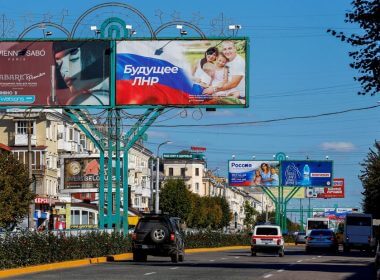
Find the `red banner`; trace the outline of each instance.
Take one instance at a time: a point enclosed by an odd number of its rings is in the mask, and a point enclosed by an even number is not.
[[[324,192],[322,193],[318,193],[318,198],[344,198],[344,189],[345,185],[344,182],[344,178],[337,178],[333,180],[333,187],[331,188],[324,188]]]

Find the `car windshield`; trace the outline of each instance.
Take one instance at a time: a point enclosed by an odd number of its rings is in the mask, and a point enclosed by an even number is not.
[[[313,230],[310,235],[313,236],[332,236],[333,232],[332,234],[332,231],[325,231],[317,230]]]
[[[278,235],[278,230],[277,228],[267,227],[261,227],[256,229],[256,235]]]

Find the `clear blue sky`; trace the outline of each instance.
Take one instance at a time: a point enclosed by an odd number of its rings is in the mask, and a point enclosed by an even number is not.
[[[154,29],[165,23],[176,19],[190,21],[198,26],[207,36],[233,35],[221,27],[231,24],[241,24],[242,28],[237,35],[250,37],[250,70],[249,83],[250,107],[246,109],[220,110],[213,112],[190,110],[179,115],[180,110],[171,110],[159,118],[156,124],[165,125],[224,123],[262,121],[286,117],[314,115],[376,105],[380,97],[358,96],[359,84],[353,80],[356,72],[349,68],[350,59],[348,55],[350,47],[328,34],[326,30],[330,28],[348,32],[361,32],[356,26],[344,23],[344,13],[351,9],[350,0],[334,1],[329,0],[237,1],[176,1],[163,0],[159,1],[122,1],[143,13]],[[219,175],[227,175],[227,162],[233,154],[238,159],[251,159],[253,155],[262,160],[271,159],[273,154],[284,152],[292,159],[304,159],[323,160],[327,154],[334,162],[335,177],[346,178],[346,199],[312,201],[313,206],[332,206],[337,203],[341,206],[360,207],[362,187],[357,177],[360,173],[360,163],[379,136],[380,107],[370,110],[365,110],[323,117],[248,125],[201,127],[151,127],[148,132],[149,138],[146,144],[155,153],[159,143],[170,139],[174,144],[161,147],[161,152],[175,152],[195,146],[207,147],[206,157],[210,169],[220,168]],[[27,27],[41,21],[51,21],[62,25],[69,30],[82,13],[103,1],[21,1],[15,2],[3,0],[0,23],[6,22],[4,32],[10,37],[16,37]],[[88,25],[99,24],[104,17],[118,16],[131,21],[140,36],[147,36],[146,28],[132,13],[121,9],[107,9],[96,11],[87,17],[78,29],[78,36],[93,37]],[[177,30],[173,27],[164,30],[160,36],[177,36]],[[41,30],[34,30],[29,36],[40,36]],[[189,36],[197,36],[190,29]],[[59,38],[63,34],[54,31]]]

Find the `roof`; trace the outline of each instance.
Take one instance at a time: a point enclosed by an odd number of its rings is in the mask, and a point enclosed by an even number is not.
[[[11,151],[12,150],[11,147],[8,146],[4,144],[0,143],[0,150]]]

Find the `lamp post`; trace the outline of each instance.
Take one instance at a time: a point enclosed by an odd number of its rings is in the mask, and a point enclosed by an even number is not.
[[[158,145],[157,151],[156,164],[156,191],[155,208],[155,213],[158,214],[159,212],[159,185],[160,181],[159,174],[159,151],[160,147],[166,144],[170,144],[173,142],[169,141],[166,141]]]

